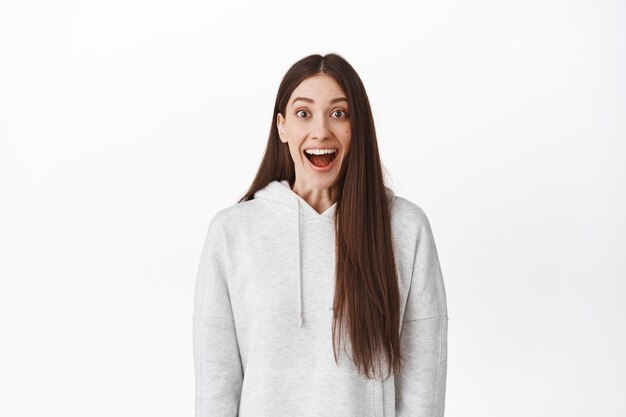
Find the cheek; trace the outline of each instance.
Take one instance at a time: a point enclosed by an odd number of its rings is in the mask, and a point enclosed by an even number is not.
[[[303,143],[301,140],[294,138],[290,141],[290,150],[292,157],[294,160],[301,157],[303,155],[301,155]]]
[[[345,149],[349,148],[351,141],[351,133],[350,129],[347,129],[344,133],[344,135],[342,139],[342,144]]]
[[[296,148],[301,146],[306,136],[306,133],[302,133],[301,129],[296,128],[292,128],[288,133],[288,139],[292,145]]]

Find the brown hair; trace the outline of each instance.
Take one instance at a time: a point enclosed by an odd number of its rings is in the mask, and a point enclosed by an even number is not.
[[[344,174],[338,181],[340,193],[334,213],[336,244],[336,280],[334,300],[334,319],[332,328],[334,358],[337,363],[336,341],[337,331],[340,339],[345,325],[349,333],[352,349],[352,360],[368,380],[376,362],[379,368],[383,355],[393,373],[397,373],[401,365],[399,325],[400,321],[400,300],[392,242],[390,214],[391,208],[388,204],[373,119],[369,102],[363,83],[353,67],[340,55],[332,53],[323,56],[318,54],[308,56],[294,63],[284,76],[278,90],[275,103],[269,137],[264,155],[256,175],[248,191],[238,202],[253,199],[255,192],[263,188],[272,180],[287,180],[292,187],[295,181],[295,168],[287,144],[280,141],[276,121],[277,113],[286,114],[285,110],[291,94],[304,79],[322,73],[332,76],[342,88],[348,99],[352,137],[348,154],[343,162],[346,166]]]

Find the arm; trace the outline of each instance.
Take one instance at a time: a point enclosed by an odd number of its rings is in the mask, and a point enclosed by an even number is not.
[[[237,417],[238,409],[243,379],[243,373],[228,289],[225,274],[222,236],[214,217],[210,223],[202,251],[195,285],[193,315],[193,351],[195,382],[195,417]]]
[[[420,210],[421,219],[410,287],[401,330],[401,350],[403,357],[403,367],[395,379],[396,417],[444,417],[447,364],[447,337],[448,321],[446,295],[436,247],[430,224],[424,212]]]

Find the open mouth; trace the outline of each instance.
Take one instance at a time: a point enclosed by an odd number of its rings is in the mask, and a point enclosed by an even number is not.
[[[318,155],[305,152],[304,153],[307,159],[314,165],[321,168],[325,167],[331,164],[337,156],[338,152],[336,151],[331,153]]]

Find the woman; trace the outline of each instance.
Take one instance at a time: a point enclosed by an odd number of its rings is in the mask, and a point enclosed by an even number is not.
[[[338,54],[311,55],[295,63],[285,75],[278,90],[266,152],[251,187],[237,203],[218,212],[210,221],[196,281],[193,322],[194,359],[196,384],[196,417],[238,416],[243,417],[373,416],[384,417],[444,416],[447,358],[447,307],[443,279],[431,227],[423,209],[385,187],[369,101],[362,82],[352,66]]]

